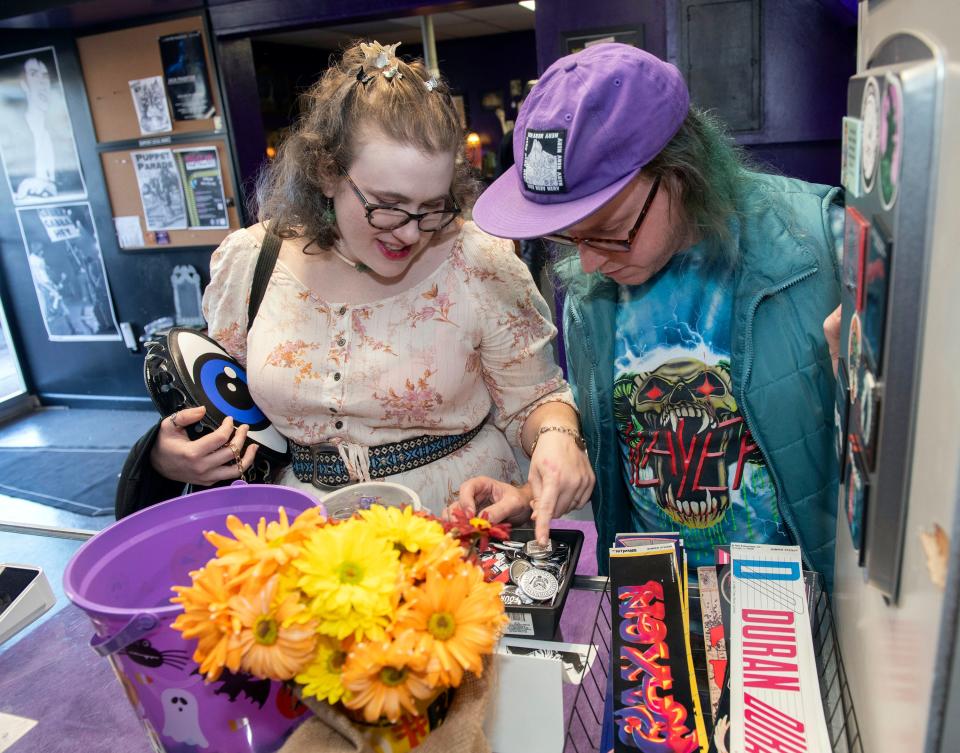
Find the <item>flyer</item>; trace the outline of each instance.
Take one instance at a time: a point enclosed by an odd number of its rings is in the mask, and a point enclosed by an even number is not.
[[[175,150],[175,153],[184,189],[189,227],[201,229],[214,228],[228,228],[229,222],[218,153],[215,147],[196,148]]]
[[[173,153],[169,148],[145,151],[131,152],[138,183],[147,231],[152,231],[172,229],[185,229],[187,225],[187,214],[182,183]]]
[[[140,129],[142,135],[148,135],[170,131],[172,127],[162,79],[160,76],[128,81]]]
[[[198,30],[159,37],[159,43],[165,83],[173,106],[174,119],[180,121],[212,118],[215,113],[204,52],[203,38]]]

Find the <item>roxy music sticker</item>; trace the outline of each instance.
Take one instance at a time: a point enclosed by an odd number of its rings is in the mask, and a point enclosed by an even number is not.
[[[564,176],[564,154],[566,147],[567,129],[537,130],[527,129],[525,136],[522,178],[526,189],[531,192],[544,194],[563,193],[567,191]]]

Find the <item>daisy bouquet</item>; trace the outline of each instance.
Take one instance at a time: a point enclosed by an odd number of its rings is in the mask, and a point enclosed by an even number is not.
[[[482,519],[459,515],[446,522],[412,509],[374,505],[343,522],[324,519],[320,508],[306,510],[290,522],[283,507],[275,521],[261,519],[256,529],[231,515],[225,521],[229,535],[206,531],[205,536],[217,551],[204,567],[191,573],[192,584],[173,587],[183,611],[171,625],[186,638],[198,641],[193,657],[207,681],[215,681],[225,669],[267,679],[294,682],[308,705],[319,702],[344,708],[365,722],[395,722],[402,716],[419,715],[427,703],[445,689],[458,687],[468,672],[483,674],[483,657],[489,654],[507,621],[500,595],[502,583],[487,582],[476,555],[493,538],[506,538],[509,530]]]

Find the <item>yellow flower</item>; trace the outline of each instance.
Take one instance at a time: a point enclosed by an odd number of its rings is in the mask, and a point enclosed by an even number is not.
[[[370,509],[360,511],[359,515],[373,527],[377,535],[391,542],[400,552],[402,561],[407,565],[416,560],[416,555],[439,544],[445,535],[442,525],[438,522],[416,514],[410,505],[402,508],[373,505]]]
[[[417,652],[427,658],[426,676],[431,683],[457,687],[462,682],[464,669],[479,675],[483,672],[482,657],[491,653],[501,630],[507,623],[500,595],[502,584],[485,582],[480,567],[464,563],[454,571],[445,575],[434,571],[429,572],[423,585],[407,589],[394,629],[398,631],[413,630],[417,635]]]
[[[321,636],[318,640],[317,647],[313,660],[295,679],[302,687],[303,694],[334,705],[344,696],[345,690],[343,684],[343,667],[347,654],[340,642],[330,638]]]
[[[343,685],[350,694],[342,701],[348,709],[362,709],[365,721],[372,723],[383,717],[391,722],[396,722],[403,712],[419,716],[416,699],[426,700],[434,693],[434,687],[423,677],[424,657],[414,652],[416,635],[408,631],[391,640],[357,643],[349,653],[343,672]]]
[[[174,586],[173,590],[179,594],[170,600],[182,605],[185,611],[172,622],[173,629],[180,631],[185,639],[198,638],[198,644],[192,657],[199,665],[199,671],[210,681],[217,680],[225,667],[236,673],[239,669],[241,654],[240,647],[231,642],[233,631],[229,602],[234,593],[227,580],[227,570],[212,560],[206,567],[190,573],[193,582],[191,586]]]
[[[325,522],[320,513],[320,508],[310,508],[298,515],[293,525],[289,524],[285,508],[279,507],[279,520],[268,523],[261,517],[256,530],[233,515],[227,516],[226,525],[233,538],[212,531],[204,532],[206,539],[217,548],[216,555],[222,565],[231,569],[232,577],[243,580],[251,574],[266,579],[270,577],[299,553],[300,546],[307,535]]]
[[[303,669],[313,657],[316,643],[316,620],[310,620],[301,624],[292,624],[294,620],[305,608],[298,602],[296,594],[277,595],[279,575],[273,575],[264,588],[252,581],[241,593],[230,600],[231,616],[235,626],[234,635],[241,652],[240,669],[258,677],[284,681],[290,679]]]
[[[355,518],[341,524],[317,529],[311,532],[293,566],[302,574],[296,583],[308,598],[307,614],[319,621],[318,632],[342,639],[352,634],[359,640],[366,638],[381,639],[399,599],[400,564],[398,552],[389,541],[379,538],[371,525]]]

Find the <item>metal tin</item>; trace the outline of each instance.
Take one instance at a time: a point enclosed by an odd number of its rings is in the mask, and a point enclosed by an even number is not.
[[[525,573],[533,567],[527,560],[521,559],[515,559],[510,565],[509,570],[510,574],[510,578],[515,584],[519,584],[520,579],[524,573]]]
[[[550,557],[554,554],[553,541],[548,539],[547,545],[540,545],[534,538],[525,543],[524,548],[524,554],[531,559],[542,559]]]
[[[545,601],[551,599],[557,593],[559,586],[558,580],[552,573],[538,568],[532,568],[521,576],[519,584],[521,591],[531,598],[538,601]]]

